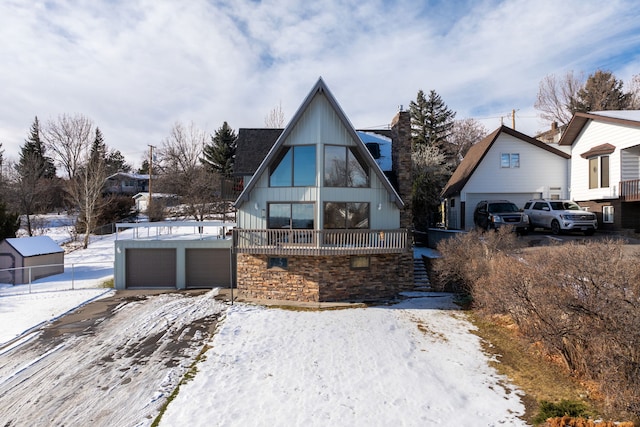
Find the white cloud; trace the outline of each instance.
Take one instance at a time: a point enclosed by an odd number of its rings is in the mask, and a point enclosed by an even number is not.
[[[610,69],[619,78],[630,78],[637,70],[640,8],[631,1],[531,1],[440,2],[327,0],[314,2],[230,0],[177,2],[144,0],[130,1],[55,1],[34,4],[17,1],[0,2],[0,36],[5,41],[0,47],[0,88],[0,138],[7,157],[16,157],[36,114],[43,123],[65,113],[81,113],[91,118],[103,131],[107,144],[122,151],[128,161],[139,164],[148,144],[159,144],[176,121],[192,122],[211,133],[227,120],[233,128],[263,126],[267,112],[280,103],[289,119],[320,75],[324,78],[356,128],[388,124],[399,104],[407,107],[419,89],[437,91],[458,117],[485,118],[489,130],[499,126],[501,117],[516,109],[517,128],[530,134],[547,127],[538,121],[533,105],[540,80],[546,75],[571,70],[591,72],[598,68]]]

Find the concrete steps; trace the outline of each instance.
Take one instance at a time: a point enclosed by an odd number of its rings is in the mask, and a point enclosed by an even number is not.
[[[414,258],[414,291],[432,291],[427,269],[424,262],[421,258]]]

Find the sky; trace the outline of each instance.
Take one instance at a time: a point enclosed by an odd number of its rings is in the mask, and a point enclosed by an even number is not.
[[[191,0],[185,3],[167,0],[59,0],[41,1],[5,0],[0,3],[0,133],[5,159],[16,160],[36,115],[43,126],[63,115],[85,115],[101,130],[108,147],[119,150],[131,165],[139,166],[152,145],[159,147],[177,122],[192,124],[211,135],[226,121],[234,129],[265,126],[265,119],[275,107],[281,107],[286,120],[291,118],[319,77],[323,78],[356,129],[386,127],[400,107],[407,109],[419,90],[436,91],[458,119],[476,118],[491,132],[503,122],[510,126],[514,109],[516,129],[533,136],[551,125],[540,120],[534,105],[540,81],[549,74],[562,75],[569,71],[589,74],[599,69],[610,71],[625,82],[640,71],[640,4],[632,0],[539,0],[416,1],[412,0],[319,0],[314,2],[290,0]]]

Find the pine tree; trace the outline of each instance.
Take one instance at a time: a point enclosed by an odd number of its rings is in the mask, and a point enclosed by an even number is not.
[[[56,169],[51,159],[45,155],[45,147],[40,137],[40,128],[37,115],[31,127],[29,136],[22,147],[19,161],[17,169],[21,176],[28,174],[35,174],[34,179],[44,178],[53,179],[56,174]]]
[[[3,202],[0,202],[0,241],[6,238],[15,238],[18,230],[20,226],[19,215],[15,213],[8,212],[6,206]]]
[[[410,111],[414,144],[424,144],[430,146],[435,146],[446,153],[447,140],[452,131],[454,120],[456,113],[449,109],[438,94],[432,89],[427,99],[423,91],[419,90],[415,101],[411,101],[410,106]]]
[[[611,72],[598,70],[593,74],[589,76],[584,86],[578,91],[577,96],[574,101],[573,110],[575,112],[601,111],[608,110],[624,110],[629,108],[632,100],[632,94],[623,92],[623,81],[617,80]]]
[[[140,168],[138,169],[138,173],[141,174],[149,174],[150,165],[148,160],[146,158],[142,163]]]
[[[203,152],[203,156],[200,160],[202,164],[209,167],[211,171],[217,172],[229,178],[232,175],[235,156],[236,142],[237,137],[235,131],[230,128],[226,121],[222,125],[215,133],[212,137],[212,142],[204,147]]]
[[[102,161],[106,160],[107,153],[107,149],[100,129],[96,127],[94,140],[92,143],[90,151],[90,165],[96,164],[96,162]]]

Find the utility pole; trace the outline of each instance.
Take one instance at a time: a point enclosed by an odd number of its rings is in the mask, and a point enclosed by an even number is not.
[[[155,147],[154,145],[148,144],[149,148],[149,182],[148,187],[149,199],[147,207],[147,210],[149,210],[151,206],[152,202],[152,185],[153,163],[153,151]]]
[[[515,114],[516,110],[514,109],[512,109],[512,129],[514,130],[516,129],[515,120]]]

